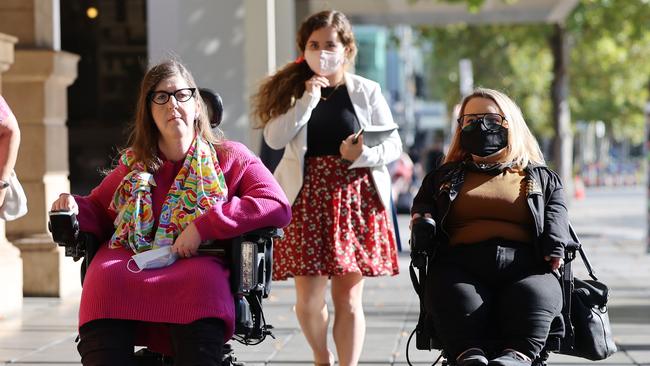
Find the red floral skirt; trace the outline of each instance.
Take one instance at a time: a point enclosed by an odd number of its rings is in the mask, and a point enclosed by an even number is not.
[[[292,207],[293,220],[284,231],[284,238],[277,241],[274,247],[273,276],[274,280],[283,280],[294,276],[317,275],[336,276],[355,272],[367,276],[395,275],[399,273],[394,233],[393,228],[374,185],[368,168],[351,169],[337,156],[307,157],[303,186]]]

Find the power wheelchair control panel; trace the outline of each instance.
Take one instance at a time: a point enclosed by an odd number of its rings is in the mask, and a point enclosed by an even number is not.
[[[230,285],[235,301],[235,331],[232,339],[246,345],[260,344],[267,336],[273,337],[271,325],[266,323],[261,300],[268,297],[271,289],[273,248],[273,241],[284,236],[281,228],[260,228],[246,233],[231,240],[231,245],[215,243],[200,246],[199,253],[203,255],[213,255],[226,258],[230,269]],[[81,231],[75,214],[68,211],[49,212],[48,227],[56,243],[65,249],[65,255],[76,260],[83,259],[80,275],[82,286],[86,271],[100,244],[93,234]],[[170,358],[144,349],[137,352],[142,364],[151,365],[163,365],[172,364]],[[223,366],[244,365],[237,361],[230,344],[224,344]]]
[[[281,229],[275,228],[262,228],[244,234],[232,240],[231,246],[227,248],[214,244],[202,245],[198,250],[200,254],[207,254],[221,256],[229,258],[230,268],[230,286],[235,298],[235,308],[236,312],[235,331],[233,338],[243,344],[252,345],[262,342],[268,334],[273,337],[271,332],[272,326],[266,323],[262,308],[262,299],[267,298],[271,291],[273,240],[282,237],[283,233]]]

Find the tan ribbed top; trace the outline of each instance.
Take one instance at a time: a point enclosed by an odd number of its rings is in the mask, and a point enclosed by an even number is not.
[[[445,221],[451,244],[463,244],[480,242],[489,239],[500,238],[513,241],[532,242],[534,222],[526,200],[526,187],[525,172],[507,170],[496,176],[476,172],[466,171],[463,185],[459,195],[452,203],[449,213]]]

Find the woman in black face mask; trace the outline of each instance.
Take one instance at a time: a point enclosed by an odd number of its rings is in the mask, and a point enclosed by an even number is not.
[[[456,131],[444,164],[425,178],[412,206],[412,219],[422,216],[434,218],[437,229],[436,237],[437,253],[426,281],[425,304],[427,315],[449,356],[454,358],[458,366],[522,366],[531,364],[531,360],[538,356],[544,345],[553,319],[560,314],[562,303],[561,286],[554,274],[562,264],[564,246],[570,239],[566,206],[560,178],[546,166],[537,142],[526,125],[520,110],[510,98],[495,90],[477,89],[462,102]]]

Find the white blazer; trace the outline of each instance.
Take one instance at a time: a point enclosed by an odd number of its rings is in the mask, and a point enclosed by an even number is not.
[[[319,96],[305,92],[295,105],[284,114],[268,122],[265,127],[263,133],[266,143],[273,149],[285,149],[283,156],[276,169],[274,175],[291,203],[295,201],[302,186],[304,173],[304,157],[307,150],[307,127],[312,111],[320,100]],[[389,107],[381,92],[379,84],[371,80],[349,73],[345,73],[345,83],[357,118],[362,128],[372,125],[377,126],[397,126],[393,120]],[[391,181],[386,165],[399,157],[402,151],[402,144],[396,128],[383,143],[373,147],[364,146],[361,154],[347,169],[369,167],[372,174],[373,181],[385,208],[390,210]]]

